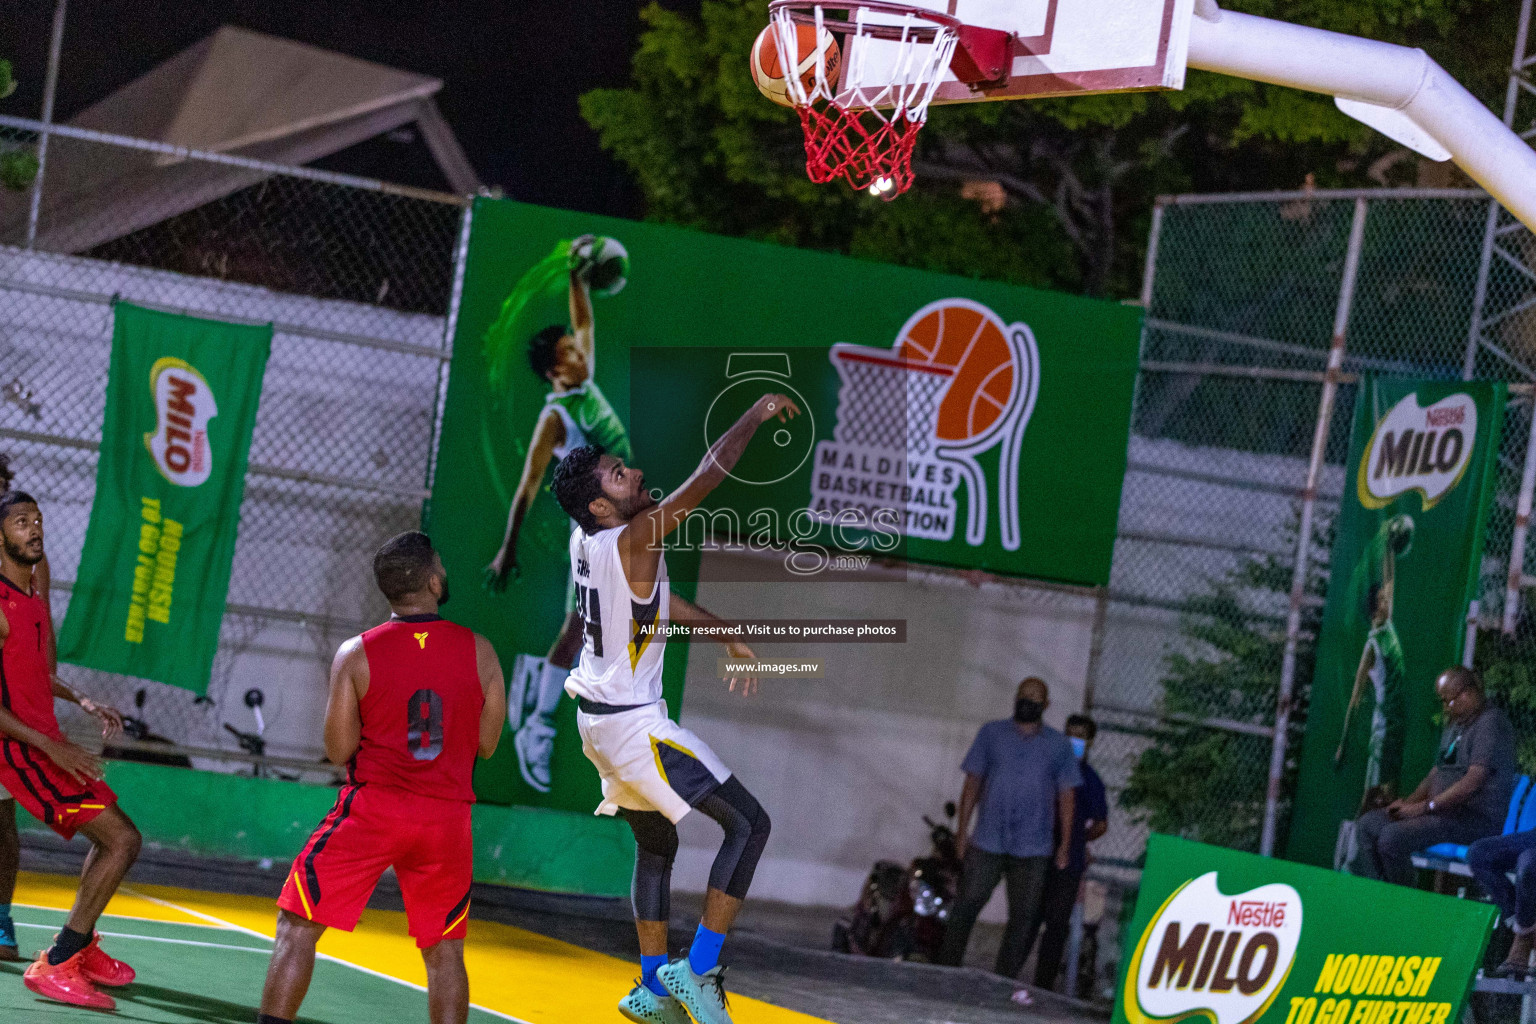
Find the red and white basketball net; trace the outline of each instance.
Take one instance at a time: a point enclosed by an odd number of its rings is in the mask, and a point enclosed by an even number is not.
[[[917,136],[926,119],[927,109],[954,55],[960,22],[946,14],[881,0],[867,0],[862,4],[823,4],[810,0],[773,0],[768,9],[781,56],[799,53],[796,23],[815,26],[818,50],[829,33],[843,34],[841,74],[838,81],[828,81],[825,60],[816,55],[813,80],[808,84],[792,72],[785,74],[786,92],[798,112],[804,129],[808,177],[821,184],[842,176],[850,186],[890,200],[908,189],[913,181],[911,159]]]

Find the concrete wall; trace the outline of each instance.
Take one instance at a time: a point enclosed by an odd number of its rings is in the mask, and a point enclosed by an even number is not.
[[[944,801],[958,798],[962,777],[958,766],[982,722],[1011,715],[1016,684],[1027,675],[1040,675],[1053,689],[1046,721],[1057,726],[1082,707],[1095,602],[1088,593],[1027,585],[971,584],[955,577],[913,569],[904,582],[764,584],[711,582],[741,575],[728,561],[742,556],[705,554],[698,603],[727,618],[902,618],[908,623],[906,644],[812,644],[757,646],[759,657],[823,659],[825,679],[763,679],[760,695],[747,699],[729,693],[714,671],[720,648],[695,644],[681,720],[707,741],[769,810],[775,827],[752,891],[761,898],[804,904],[851,904],[876,859],[907,860],[928,850],[923,815],[940,817]],[[675,883],[683,890],[702,891],[719,838],[719,827],[699,814],[685,819]]]

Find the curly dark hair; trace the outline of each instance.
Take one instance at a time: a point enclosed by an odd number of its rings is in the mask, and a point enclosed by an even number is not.
[[[542,380],[546,380],[549,372],[556,365],[556,352],[558,344],[563,337],[570,333],[570,328],[561,324],[554,324],[539,331],[530,340],[528,346],[528,357],[531,370]]]
[[[559,504],[587,535],[595,533],[601,528],[590,509],[590,502],[604,496],[597,470],[600,458],[606,452],[602,445],[591,444],[573,449],[558,465],[554,473],[551,488]]]

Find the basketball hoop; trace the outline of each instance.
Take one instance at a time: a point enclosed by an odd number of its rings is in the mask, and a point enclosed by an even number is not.
[[[913,181],[911,158],[919,130],[946,71],[952,71],[960,81],[979,86],[1005,80],[1012,61],[1013,37],[1005,32],[968,26],[949,14],[887,0],[864,0],[860,3],[822,3],[817,0],[772,0],[768,10],[780,54],[798,53],[797,25],[814,26],[817,40],[827,33],[840,38],[843,60],[829,81],[826,62],[818,60],[808,82],[793,74],[785,75],[786,95],[800,116],[805,138],[808,178],[822,184],[842,176],[849,185],[889,201],[908,189]]]

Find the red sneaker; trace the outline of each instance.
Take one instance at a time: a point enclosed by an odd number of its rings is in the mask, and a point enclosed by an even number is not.
[[[46,950],[25,971],[23,981],[26,988],[45,998],[73,1005],[102,1010],[115,1010],[115,1000],[96,989],[82,972],[83,956],[79,953],[59,965],[49,965]]]
[[[91,942],[79,955],[82,962],[81,971],[88,980],[97,985],[116,987],[124,986],[135,981],[136,973],[132,967],[106,954],[100,945],[100,934],[95,933]]]

